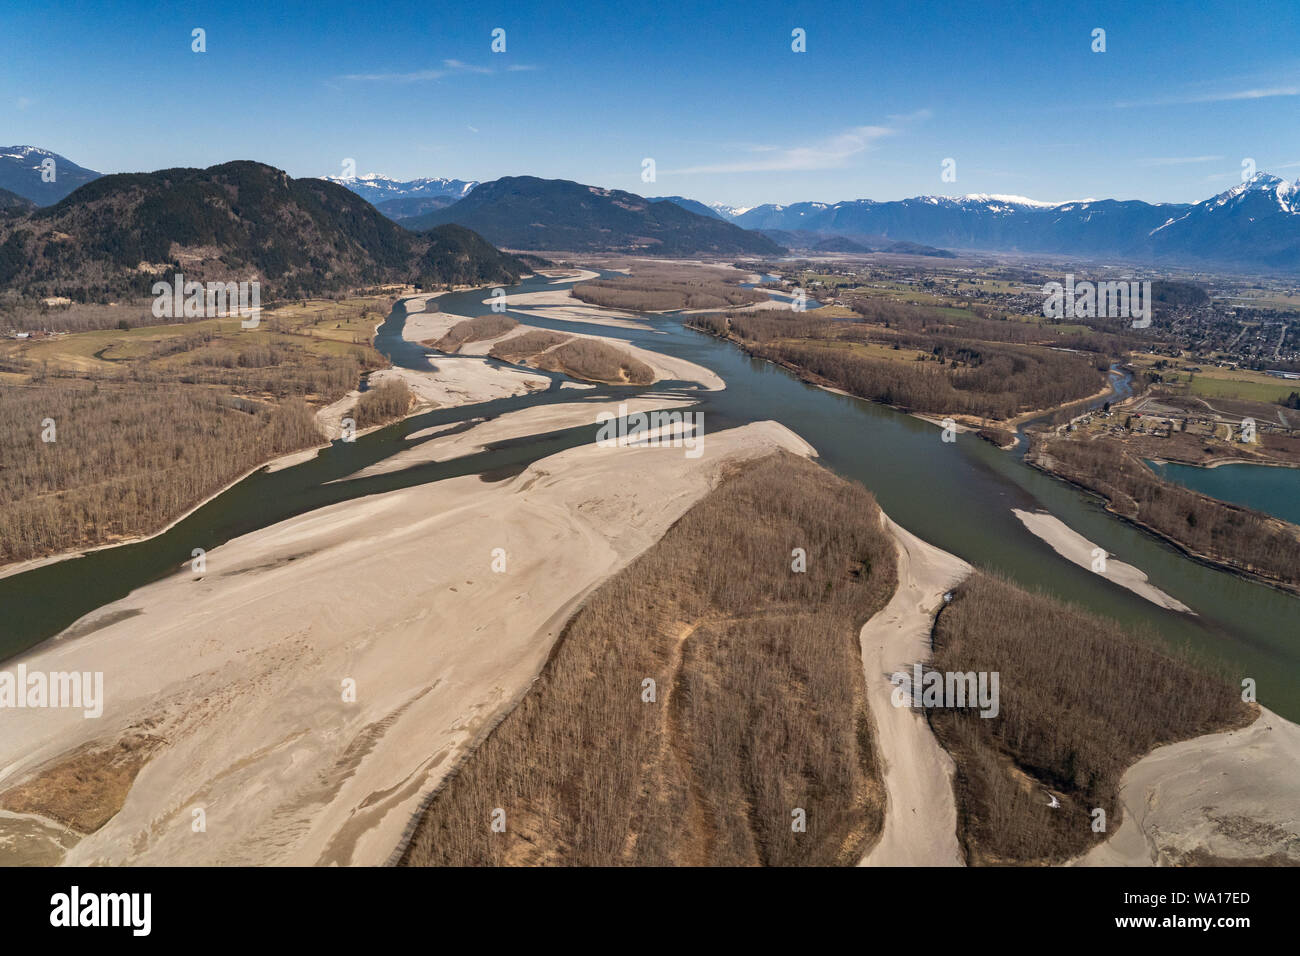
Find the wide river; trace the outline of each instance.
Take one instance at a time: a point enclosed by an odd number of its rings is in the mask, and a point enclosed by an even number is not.
[[[1203,565],[1106,513],[1096,499],[1024,465],[1018,452],[1004,452],[968,433],[947,444],[936,427],[897,411],[804,384],[783,369],[748,357],[733,345],[683,327],[681,316],[656,316],[637,328],[593,326],[518,314],[522,322],[563,331],[597,332],[703,365],[720,375],[728,386],[721,392],[696,392],[684,383],[659,383],[656,392],[685,392],[697,397],[707,434],[752,421],[774,418],[810,441],[827,467],[871,489],[890,516],[914,533],[975,565],[1002,573],[1030,589],[1041,589],[1219,663],[1233,679],[1254,678],[1261,702],[1293,720],[1300,720],[1300,598]],[[336,442],[309,462],[269,474],[260,471],[233,486],[159,536],[0,579],[0,660],[12,656],[164,574],[187,573],[192,548],[211,549],[230,539],[327,504],[467,473],[496,481],[547,455],[594,439],[596,424],[498,444],[475,456],[365,479],[327,484],[411,445],[404,435],[435,425],[488,417],[535,404],[634,394],[641,389],[605,387],[582,392],[551,390],[499,401],[423,413],[348,443]],[[1012,508],[1045,509],[1117,558],[1145,570],[1152,583],[1195,610],[1195,616],[1163,610],[1097,574],[1066,561],[1021,525]],[[378,331],[376,347],[400,367],[430,368],[424,349],[401,340],[406,311],[400,303]],[[486,313],[482,290],[448,295],[438,300],[441,310],[468,316]],[[535,277],[510,290],[514,293],[564,287]],[[83,635],[98,623],[93,616],[75,629]],[[1071,635],[1044,633],[1040,639],[1068,641]]]

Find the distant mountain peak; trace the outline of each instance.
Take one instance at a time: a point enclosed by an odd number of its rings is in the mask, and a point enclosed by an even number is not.
[[[16,146],[0,146],[0,187],[42,206],[53,205],[84,184],[100,177],[101,173],[79,166],[74,162],[50,150],[37,146],[20,145]],[[48,183],[42,175],[42,165],[48,158],[55,162],[55,180]]]
[[[1243,182],[1228,189],[1199,205],[1212,208],[1218,208],[1233,205],[1255,194],[1270,194],[1282,212],[1300,215],[1300,182],[1291,183],[1278,176],[1259,171]]]
[[[344,187],[375,204],[394,199],[448,197],[457,200],[465,196],[477,186],[479,182],[440,177],[422,177],[403,181],[378,173],[371,172],[354,177],[324,176],[319,178]]]

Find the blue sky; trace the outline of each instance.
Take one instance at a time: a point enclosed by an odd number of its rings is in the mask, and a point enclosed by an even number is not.
[[[486,180],[513,173],[565,178],[652,195],[678,194],[736,204],[989,192],[1052,200],[1109,197],[1181,202],[1200,200],[1239,181],[1243,158],[1290,180],[1300,178],[1300,2],[942,3],[717,3],[692,10],[666,3],[274,3],[50,2],[0,8],[0,143],[45,146],[91,168],[113,173],[256,158],[300,176],[339,173],[344,158],[355,158],[358,172]],[[190,52],[193,27],[206,29],[207,53]],[[791,30],[806,30],[807,53],[791,52]],[[491,30],[506,30],[506,53],[491,53]],[[640,181],[645,156],[656,160],[657,182]],[[1106,30],[1106,53],[1091,52],[1093,29]],[[956,160],[956,182],[941,181],[943,159]]]

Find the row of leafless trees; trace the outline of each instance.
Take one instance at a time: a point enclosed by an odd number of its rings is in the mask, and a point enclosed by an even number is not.
[[[548,371],[560,372],[575,378],[604,383],[644,385],[654,383],[655,371],[647,364],[624,351],[597,339],[576,338],[543,354],[538,361],[538,367]]]
[[[504,361],[516,363],[554,346],[569,340],[571,336],[547,330],[531,330],[512,337],[494,345],[489,352],[490,356]]]
[[[433,347],[441,351],[455,353],[461,346],[470,342],[491,339],[505,334],[519,325],[518,321],[504,314],[489,314],[461,321],[455,325],[437,341],[432,343]]]
[[[402,417],[408,412],[414,400],[414,396],[406,382],[399,379],[390,379],[362,393],[353,409],[352,416],[358,429],[393,421]]]
[[[748,289],[722,282],[701,279],[689,280],[677,280],[642,278],[620,278],[609,280],[593,280],[575,285],[570,294],[582,301],[605,307],[636,311],[663,311],[687,309],[723,309],[767,301],[768,295],[760,290]]]
[[[960,836],[971,864],[1060,862],[1101,841],[1119,825],[1118,786],[1124,770],[1156,746],[1240,725],[1251,720],[1251,712],[1227,677],[1163,649],[1154,637],[1129,635],[1113,622],[1041,594],[1032,594],[992,575],[977,573],[967,580],[938,618],[931,669],[946,672],[999,672],[999,714],[993,718],[981,717],[977,709],[932,708],[927,711],[934,731],[955,759]],[[1105,832],[1094,832],[1095,808],[1105,811]]]
[[[1300,532],[1292,525],[1243,507],[1205,496],[1158,477],[1144,463],[1105,438],[1090,440],[1057,438],[1043,445],[1052,469],[1108,498],[1118,512],[1146,524],[1194,552],[1292,585],[1300,585]]]
[[[54,384],[0,388],[0,434],[7,435],[0,475],[0,564],[152,532],[244,472],[271,457],[321,441],[311,409],[299,399],[289,399],[277,407],[250,403],[248,412],[236,409],[214,392],[174,384],[145,387],[133,382],[89,383],[71,380]]]
[[[403,861],[409,865],[747,865],[854,864],[883,827],[884,799],[857,636],[863,622],[886,604],[896,585],[895,554],[872,495],[804,460],[782,454],[745,467],[685,514],[655,546],[599,589],[571,621],[538,680],[520,703],[450,775],[421,818]],[[806,553],[806,572],[793,571],[795,548]],[[496,810],[504,811],[504,833],[490,828]]]

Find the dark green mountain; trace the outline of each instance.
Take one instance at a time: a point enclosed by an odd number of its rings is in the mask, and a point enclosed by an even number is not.
[[[263,298],[298,297],[390,282],[417,282],[430,289],[453,284],[510,283],[529,269],[513,257],[504,255],[470,230],[452,226],[417,233],[404,229],[382,215],[367,201],[339,185],[313,178],[291,179],[281,169],[242,160],[205,169],[176,168],[150,173],[109,175],[90,182],[56,204],[19,218],[0,219],[0,281],[28,296],[62,295],[81,301],[148,295],[153,282],[179,271],[196,281],[260,279]]]
[[[409,218],[452,205],[459,200],[448,196],[428,196],[426,197],[407,197],[384,200],[374,203],[377,209],[389,218],[396,221]]]
[[[600,188],[562,180],[548,180],[531,177],[508,177],[479,185],[468,196],[449,207],[400,222],[409,229],[419,229],[454,222],[476,231],[498,246],[519,249],[589,252],[619,252],[669,256],[700,255],[779,255],[785,251],[768,238],[717,219],[693,213],[672,202],[654,202],[627,192]]]
[[[36,204],[30,200],[6,189],[0,188],[0,212],[14,214],[28,212],[36,208]]]

